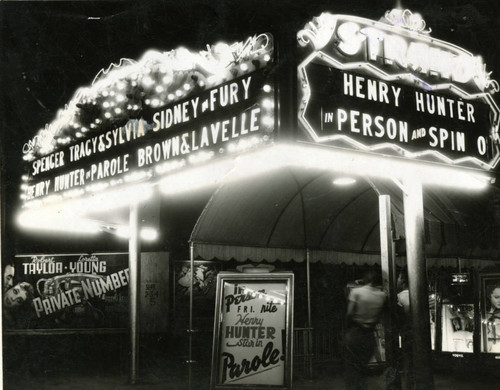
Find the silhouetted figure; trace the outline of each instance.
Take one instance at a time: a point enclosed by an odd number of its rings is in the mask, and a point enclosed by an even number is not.
[[[367,272],[363,278],[364,285],[361,287],[353,288],[348,296],[347,317],[347,327],[344,340],[345,356],[345,378],[346,390],[362,390],[366,389],[366,373],[367,366],[375,350],[375,338],[374,331],[375,327],[380,320],[386,301],[386,295],[380,288],[380,276],[373,272]]]
[[[402,389],[411,389],[413,380],[412,361],[412,334],[410,304],[407,269],[403,268],[398,276],[397,283],[397,288],[398,292],[397,297],[397,303],[399,311],[398,315],[399,319],[399,331],[401,343],[401,365]]]

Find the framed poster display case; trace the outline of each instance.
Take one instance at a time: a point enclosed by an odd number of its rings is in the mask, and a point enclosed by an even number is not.
[[[494,274],[484,274],[480,275],[481,297],[481,305],[480,309],[481,315],[481,353],[495,354],[495,359],[500,359],[500,273],[496,273]]]
[[[442,275],[442,281],[440,303],[439,307],[440,319],[440,332],[441,338],[440,351],[446,353],[450,353],[452,358],[470,358],[474,351],[474,343],[477,311],[475,303],[477,300],[472,276],[470,272],[448,272]]]
[[[290,389],[292,380],[293,312],[293,300],[294,274],[289,272],[271,273],[243,273],[221,272],[217,278],[217,287],[214,328],[211,389]]]

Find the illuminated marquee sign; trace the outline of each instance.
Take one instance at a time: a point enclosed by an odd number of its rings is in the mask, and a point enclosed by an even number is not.
[[[165,53],[150,51],[138,63],[128,60],[99,73],[90,87],[79,89],[66,108],[60,112],[55,120],[23,146],[23,150],[28,170],[24,178],[22,197],[28,202],[57,197],[72,197],[116,185],[142,180],[151,180],[186,167],[199,165],[217,158],[254,149],[274,141],[274,89],[271,72],[273,65],[273,40],[271,34],[261,34],[232,45],[219,44],[197,54],[181,48]]]
[[[310,22],[298,35],[299,45],[308,49],[298,69],[299,87],[299,120],[308,141],[359,150],[489,170],[497,164],[500,157],[498,129],[500,111],[492,95],[500,90],[498,83],[490,78],[481,59],[454,45],[431,38],[421,17],[405,9],[387,12],[383,21],[377,22],[353,16],[324,14]]]

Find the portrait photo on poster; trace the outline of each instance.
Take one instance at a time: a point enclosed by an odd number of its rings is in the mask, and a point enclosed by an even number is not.
[[[481,351],[489,353],[500,353],[500,274],[482,276],[482,330],[482,340]]]

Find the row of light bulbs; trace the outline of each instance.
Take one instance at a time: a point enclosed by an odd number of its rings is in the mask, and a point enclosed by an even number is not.
[[[264,293],[260,291],[250,289],[245,287],[242,292],[246,295],[249,295],[255,298],[263,299],[267,302],[273,303],[275,304],[284,305],[286,301],[283,299]]]
[[[60,145],[65,145],[85,136],[85,133],[116,122],[138,117],[144,109],[154,109],[184,98],[196,91],[206,89],[266,66],[270,60],[273,48],[267,33],[248,39],[245,43],[239,42],[232,45],[218,44],[198,53],[193,53],[183,48],[165,52],[151,50],[145,53],[141,60],[137,62],[123,58],[117,66],[113,64],[106,70],[101,70],[90,87],[80,88],[65,108],[59,112],[55,120],[39,131],[36,149],[26,154],[24,158],[29,161],[53,151]],[[256,46],[251,50],[247,49],[252,45]]]

